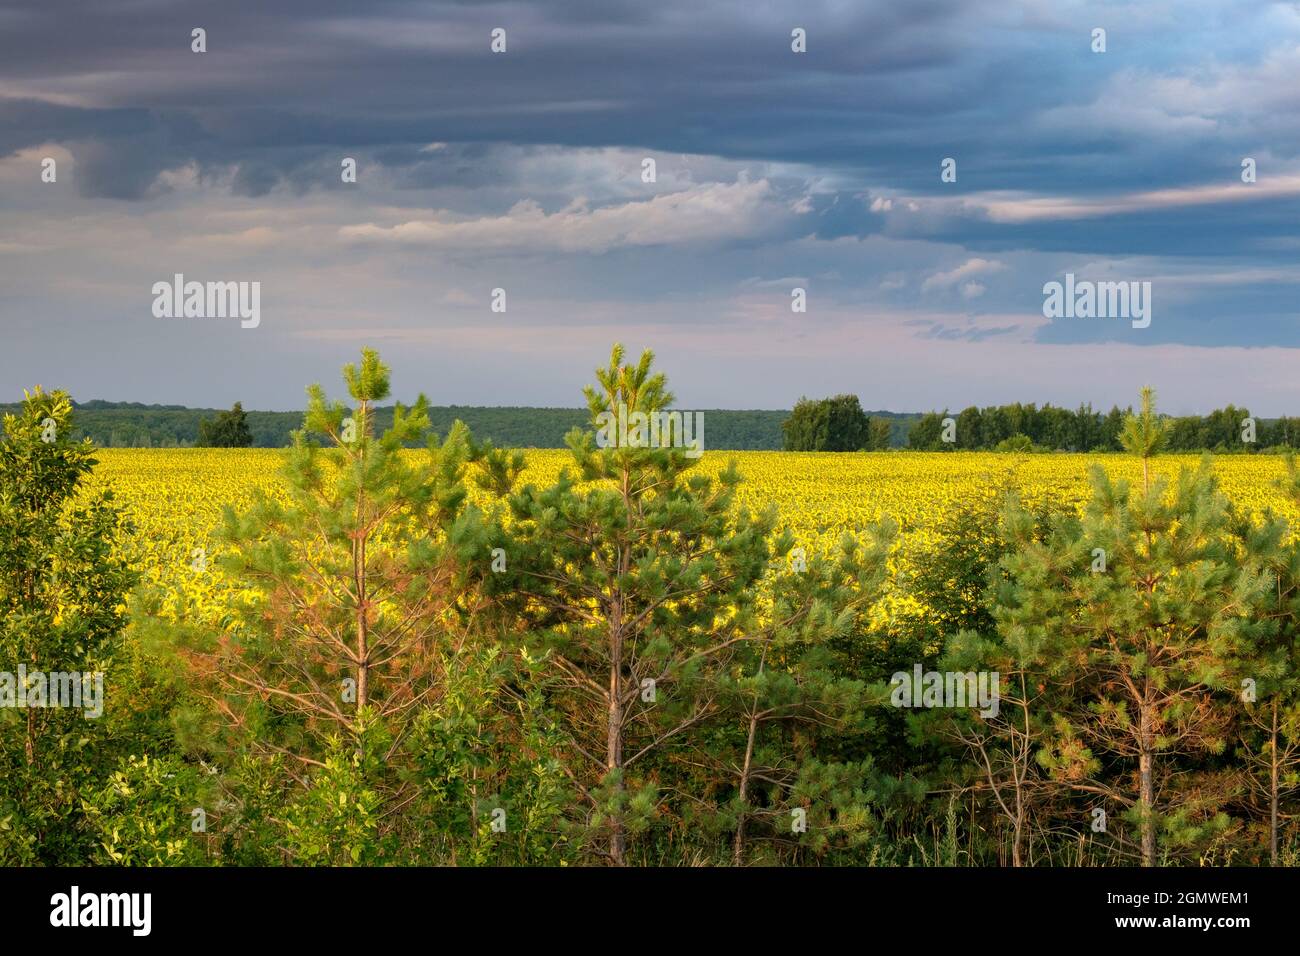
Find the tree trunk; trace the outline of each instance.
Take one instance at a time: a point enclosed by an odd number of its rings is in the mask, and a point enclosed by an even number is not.
[[[610,622],[609,642],[610,666],[607,726],[607,774],[620,770],[613,797],[618,805],[627,786],[621,775],[623,760],[622,656],[624,641],[624,595],[620,585],[613,590],[609,616]],[[626,839],[622,806],[617,805],[610,817],[609,855],[612,865],[625,866]],[[621,477],[621,494],[629,529],[634,525],[630,474],[625,468]],[[619,548],[616,564],[620,582],[629,571],[631,562],[631,545],[624,541]]]
[[[1139,760],[1142,863],[1144,867],[1155,867],[1156,853],[1155,823],[1153,814],[1154,802],[1153,755],[1151,740],[1151,723],[1150,704],[1143,702],[1140,718],[1140,741]]]
[[[609,699],[607,719],[607,773],[622,770],[622,741],[621,666],[622,636],[617,621],[610,631],[610,656]],[[609,857],[615,866],[625,865],[625,835],[621,808],[616,808],[610,818]],[[625,785],[620,776],[616,787],[615,798],[621,797]]]
[[[740,808],[733,848],[733,866],[742,866],[746,819],[746,803],[759,713],[759,691],[756,687],[750,718],[745,755],[739,787],[739,796]],[[765,667],[767,647],[765,646],[761,655],[757,673],[761,679]]]
[[[1272,720],[1270,744],[1270,864],[1276,867],[1278,860],[1279,790],[1278,723],[1278,696],[1274,694],[1272,704]]]
[[[357,707],[358,713],[368,703],[369,651],[367,569],[366,531],[358,529],[353,546],[354,568],[354,581],[357,598]],[[359,403],[357,414],[360,426],[361,456],[365,455],[365,439],[370,438],[369,402],[364,400]],[[360,528],[364,528],[368,517],[364,493],[359,492],[356,509],[356,520]]]
[[[739,798],[740,808],[733,848],[733,866],[742,866],[745,835],[747,792],[758,721],[756,708],[751,714],[747,743],[739,788]]]
[[[354,548],[354,578],[358,602],[357,615],[357,711],[366,706],[368,699],[369,651],[368,640],[368,614],[365,564],[366,560],[365,538],[358,538]]]
[[[1013,840],[1012,852],[1013,868],[1023,866],[1022,851],[1025,811],[1024,791],[1026,771],[1025,764],[1032,754],[1028,692],[1023,671],[1020,675],[1020,693],[1023,724],[1023,742],[1018,744],[1013,740],[1015,759],[1012,766],[1013,778],[1015,785],[1015,816],[1013,822]]]

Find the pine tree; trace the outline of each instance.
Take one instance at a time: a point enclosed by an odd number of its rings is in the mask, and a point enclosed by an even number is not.
[[[1206,459],[1198,469],[1183,469],[1172,487],[1164,477],[1152,478],[1150,460],[1164,438],[1150,389],[1143,389],[1141,412],[1128,417],[1121,437],[1126,448],[1144,461],[1143,489],[1134,492],[1126,481],[1114,481],[1097,465],[1091,470],[1092,494],[1083,519],[1062,522],[1043,545],[1025,546],[1009,564],[1014,585],[1006,591],[1003,618],[1008,626],[1058,634],[1061,641],[1078,648],[1080,704],[1057,716],[1056,739],[1042,758],[1055,775],[1080,791],[1099,794],[1125,807],[1139,831],[1142,865],[1157,863],[1159,834],[1164,831],[1170,845],[1192,845],[1227,825],[1212,788],[1202,795],[1179,787],[1178,761],[1197,753],[1222,753],[1230,727],[1230,714],[1215,693],[1231,690],[1233,663],[1253,639],[1258,607],[1270,579],[1254,562],[1239,560],[1234,518]],[[1103,759],[1133,768],[1133,783],[1102,778]]]
[[[1246,544],[1246,552],[1264,564],[1273,580],[1259,613],[1264,623],[1254,642],[1241,657],[1238,672],[1245,719],[1241,731],[1241,755],[1246,762],[1251,790],[1266,801],[1270,863],[1277,866],[1283,799],[1300,789],[1300,539],[1293,538],[1288,522],[1269,514],[1261,524],[1243,521],[1239,533]],[[1277,483],[1289,501],[1300,506],[1300,470],[1294,457],[1287,455],[1287,475]]]
[[[1006,609],[1018,607],[1014,588],[1003,583],[997,586],[1011,594],[995,605],[996,630],[985,635],[963,630],[948,640],[939,668],[957,674],[997,674],[997,712],[979,713],[974,710],[918,715],[918,722],[934,722],[939,732],[964,745],[973,759],[975,776],[982,782],[1011,831],[1011,862],[1016,868],[1026,864],[1026,843],[1036,810],[1057,789],[1038,761],[1052,735],[1054,709],[1070,696],[1078,642],[1052,625]],[[1019,546],[1021,552],[1002,558],[1002,565],[1022,586],[1035,579],[1036,563],[1044,558],[1033,515],[1012,497],[1004,517],[1005,540]]]
[[[663,796],[654,784],[663,752],[729,709],[736,687],[720,688],[719,675],[744,652],[750,661],[761,658],[760,642],[777,638],[759,622],[762,584],[774,557],[775,512],[753,514],[734,506],[739,477],[732,463],[715,478],[691,473],[697,461],[685,449],[661,442],[656,448],[640,426],[667,412],[673,400],[662,374],[652,372],[653,355],[647,350],[636,364],[623,364],[624,350],[616,344],[607,367],[597,370],[598,386],[585,389],[592,426],[598,432],[623,416],[634,428],[597,448],[596,432],[576,429],[566,439],[573,461],[552,487],[516,486],[522,460],[491,450],[481,456],[484,485],[499,494],[509,513],[498,517],[491,540],[483,542],[482,567],[492,562],[491,549],[499,549],[496,568],[487,575],[493,596],[509,606],[509,626],[502,627],[532,669],[530,679],[545,690],[568,742],[566,765],[583,801],[578,823],[579,839],[614,866],[626,863],[629,838],[652,824]],[[839,590],[849,585],[830,565],[820,565],[788,608],[795,618],[782,625],[793,634],[806,624],[812,636],[842,627]],[[860,558],[839,569],[850,576],[865,574]]]
[[[390,428],[374,434],[374,405],[389,396],[389,371],[373,350],[365,349],[360,364],[345,366],[344,375],[354,408],[328,400],[319,385],[312,385],[303,429],[294,433],[284,470],[285,498],[262,495],[246,513],[225,510],[220,568],[246,590],[230,631],[198,643],[193,654],[218,713],[251,752],[288,759],[287,772],[306,787],[313,768],[345,780],[392,757],[417,713],[440,699],[460,610],[474,608],[456,556],[455,524],[463,516],[466,491],[462,478],[470,451],[469,436],[459,424],[442,444],[430,435],[426,401],[422,395],[411,408],[396,404]],[[377,759],[369,752],[351,770],[343,755],[346,748],[383,748]],[[404,444],[424,443],[423,452],[404,452]]]
[[[1120,444],[1125,451],[1140,458],[1143,466],[1143,476],[1144,494],[1150,490],[1150,459],[1162,450],[1167,440],[1167,428],[1156,413],[1154,390],[1147,385],[1140,390],[1140,412],[1126,416],[1119,438]]]
[[[958,782],[992,798],[993,809],[1009,826],[1012,866],[1027,865],[1027,843],[1038,812],[1049,810],[1049,799],[1059,789],[1040,766],[1038,757],[1051,735],[1053,709],[1070,694],[1072,659],[1056,630],[1026,624],[1004,614],[1004,607],[1015,605],[1014,588],[1010,596],[1002,594],[1014,572],[1026,570],[1025,555],[1035,555],[1053,522],[1061,520],[1066,512],[1051,502],[1033,509],[1025,507],[1008,475],[975,500],[954,511],[940,528],[946,545],[939,554],[927,555],[909,581],[909,590],[927,609],[925,621],[945,638],[939,670],[960,675],[997,674],[999,703],[995,713],[980,713],[974,706],[961,710],[922,711],[911,716],[913,736],[926,740],[942,736],[960,743],[971,758]]]
[[[868,613],[882,593],[897,527],[887,519],[867,529],[867,541],[846,535],[832,554],[805,556],[787,532],[774,541],[773,550],[782,557],[759,618],[746,625],[752,638],[739,648],[730,667],[719,674],[717,700],[725,720],[741,728],[734,748],[719,746],[711,755],[714,763],[735,780],[735,796],[720,812],[732,827],[732,863],[743,865],[756,828],[775,845],[795,839],[815,850],[824,850],[835,836],[850,844],[867,836],[869,762],[837,759],[833,754],[855,735],[869,730],[868,707],[877,702],[865,681],[855,676],[840,647],[869,626]],[[792,814],[802,809],[807,828],[792,832]]]

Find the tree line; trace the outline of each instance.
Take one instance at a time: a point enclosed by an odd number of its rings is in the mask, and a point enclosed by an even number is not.
[[[238,447],[283,448],[292,444],[292,433],[301,426],[303,413],[247,410],[238,402],[238,410],[204,409],[170,405],[147,405],[96,400],[74,404],[76,437],[89,437],[98,447]],[[480,438],[504,446],[527,448],[564,448],[567,432],[587,424],[586,411],[580,408],[453,406],[429,406],[428,413],[433,431],[445,435],[458,420],[464,422]],[[736,450],[777,450],[782,447],[781,424],[789,413],[782,410],[705,409],[705,447]],[[252,444],[225,446],[204,434],[204,425],[220,428],[233,415],[243,420]],[[375,424],[384,428],[392,417],[392,406],[373,409]],[[0,412],[19,412],[22,404],[0,404]]]
[[[1016,403],[982,408],[971,406],[952,416],[948,411],[925,413],[911,426],[906,437],[908,448],[930,451],[959,450],[1121,452],[1123,425],[1134,409],[1114,406],[1105,414],[1084,403],[1074,410],[1053,406]],[[1245,453],[1292,448],[1300,444],[1300,418],[1255,419],[1247,409],[1229,405],[1203,416],[1166,417],[1166,450],[1181,452]]]
[[[1085,404],[1073,410],[1050,405],[1015,404],[920,414],[863,410],[856,395],[840,395],[823,399],[800,398],[793,410],[705,410],[705,447],[721,450],[855,451],[897,448],[931,451],[962,450],[1118,452],[1123,420],[1133,409],[1114,406],[1104,414]],[[93,401],[75,405],[77,438],[88,437],[101,447],[288,447],[303,413],[246,411],[240,402],[228,410]],[[563,448],[568,431],[586,424],[586,410],[518,407],[430,406],[428,411],[433,431],[444,435],[460,420],[477,436],[501,446],[528,448]],[[1253,419],[1248,409],[1231,405],[1202,416],[1169,417],[1169,451],[1257,452],[1300,446],[1300,418]],[[393,415],[391,406],[372,410],[376,424],[385,428]],[[0,411],[18,412],[20,405],[0,405]],[[945,419],[951,419],[950,440],[945,440]],[[1251,435],[1244,423],[1254,421]]]
[[[1022,504],[1008,489],[989,487],[948,514],[940,547],[897,560],[906,543],[889,518],[864,526],[823,551],[796,540],[774,511],[737,508],[735,465],[710,478],[678,447],[596,446],[593,423],[616,407],[652,416],[674,401],[649,352],[629,363],[618,346],[586,392],[589,426],[568,434],[569,467],[545,487],[522,481],[524,454],[478,441],[463,424],[435,438],[423,397],[378,428],[375,409],[390,395],[389,371],[372,350],[344,370],[346,404],[313,385],[305,418],[284,461],[285,493],[224,514],[218,559],[220,619],[199,615],[146,585],[121,541],[130,523],[108,492],[81,493],[94,462],[90,446],[74,440],[69,397],[37,391],[6,421],[0,464],[0,661],[48,671],[104,671],[108,705],[98,721],[65,708],[17,706],[0,690],[0,864],[672,864],[1046,865],[1293,863],[1300,857],[1296,794],[1300,781],[1300,545],[1282,516],[1251,517],[1221,493],[1208,461],[1168,476],[1159,465],[1172,431],[1146,391],[1139,411],[1124,417],[1119,444],[1144,465],[1140,485],[1113,479],[1098,465],[1083,513]],[[983,710],[952,694],[993,680],[999,697]],[[1282,489],[1300,506],[1300,474],[1293,460]]]

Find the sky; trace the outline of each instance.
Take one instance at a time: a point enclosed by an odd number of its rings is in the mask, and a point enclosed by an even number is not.
[[[1127,406],[1150,383],[1168,413],[1200,413],[1231,402],[1264,416],[1300,411],[1300,3],[1182,0],[1104,3],[1067,0],[543,0],[539,2],[8,0],[0,10],[0,402],[35,384],[68,389],[74,398],[268,409],[302,408],[307,383],[340,392],[339,367],[373,345],[392,368],[395,396],[449,404],[574,406],[617,340],[633,354],[652,347],[681,408],[789,408],[798,397],[853,392],[868,409],[916,411],[1016,401]],[[1150,325],[1136,328],[1127,317],[1044,317],[1044,286],[1069,274],[1084,282],[1150,282]],[[187,281],[261,283],[257,327],[229,317],[157,317],[152,286],[181,273]],[[356,160],[356,182],[342,181],[345,158]],[[793,289],[805,289],[806,312],[793,311]],[[793,30],[804,30],[806,52],[794,52]]]

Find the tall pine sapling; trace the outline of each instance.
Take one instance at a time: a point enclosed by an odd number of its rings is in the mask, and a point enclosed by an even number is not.
[[[461,479],[469,451],[468,435],[459,424],[442,445],[430,434],[426,400],[421,395],[411,409],[395,404],[391,428],[374,435],[375,404],[389,396],[389,371],[373,350],[365,349],[360,364],[345,366],[344,375],[354,408],[327,400],[321,387],[312,385],[303,430],[297,431],[284,468],[285,499],[261,495],[246,514],[226,510],[222,539],[228,550],[220,561],[226,573],[245,584],[248,596],[239,609],[238,627],[195,656],[212,679],[216,706],[257,752],[287,755],[291,771],[305,785],[307,768],[323,769],[339,752],[337,741],[392,740],[380,758],[391,757],[404,738],[403,729],[421,708],[440,694],[448,644],[457,620],[451,609],[463,595],[450,531],[463,510],[466,493]],[[404,451],[405,444],[425,443],[424,452]]]
[[[514,489],[519,465],[496,453],[484,458],[484,481],[508,502],[509,514],[483,546],[482,567],[490,564],[489,545],[499,548],[503,559],[496,573],[487,573],[493,595],[507,603],[516,626],[510,629],[554,706],[570,747],[566,765],[586,807],[578,821],[581,840],[614,866],[626,863],[629,836],[652,821],[661,798],[645,765],[717,711],[714,677],[739,645],[755,638],[750,628],[758,587],[772,557],[773,512],[756,516],[733,507],[739,477],[732,465],[713,478],[691,473],[697,459],[667,442],[652,448],[645,431],[597,448],[593,432],[576,429],[566,438],[573,463],[551,487]],[[662,374],[652,372],[652,353],[646,352],[636,364],[623,364],[623,348],[615,345],[607,368],[597,370],[598,387],[585,389],[593,428],[621,414],[630,422],[666,413],[673,400]]]
[[[1259,613],[1264,624],[1254,642],[1241,657],[1238,674],[1245,718],[1241,731],[1241,753],[1247,764],[1251,791],[1266,802],[1270,863],[1278,865],[1283,800],[1300,788],[1300,543],[1285,520],[1269,515],[1261,525],[1244,522],[1240,533],[1247,545],[1247,552],[1263,562],[1273,579]],[[1287,475],[1277,483],[1290,503],[1300,506],[1300,470],[1293,455],[1286,456]]]
[[[1254,562],[1240,560],[1233,516],[1206,459],[1198,469],[1183,469],[1174,485],[1151,474],[1150,459],[1161,446],[1163,433],[1150,389],[1143,389],[1142,411],[1126,420],[1122,443],[1143,461],[1143,488],[1134,492],[1127,481],[1114,481],[1097,465],[1092,470],[1092,494],[1081,522],[1064,522],[1044,545],[1022,548],[1011,566],[1012,586],[1005,591],[1004,620],[1011,626],[1056,632],[1062,641],[1084,645],[1079,657],[1083,695],[1078,705],[1057,717],[1056,740],[1042,759],[1057,777],[1079,791],[1098,794],[1126,808],[1139,833],[1140,857],[1145,867],[1157,864],[1159,833],[1165,833],[1167,852],[1195,844],[1228,825],[1212,794],[1205,798],[1186,787],[1178,762],[1198,754],[1223,752],[1232,717],[1215,693],[1231,689],[1234,661],[1252,638],[1260,600],[1270,581]],[[1102,758],[1133,767],[1132,785],[1100,778]]]

